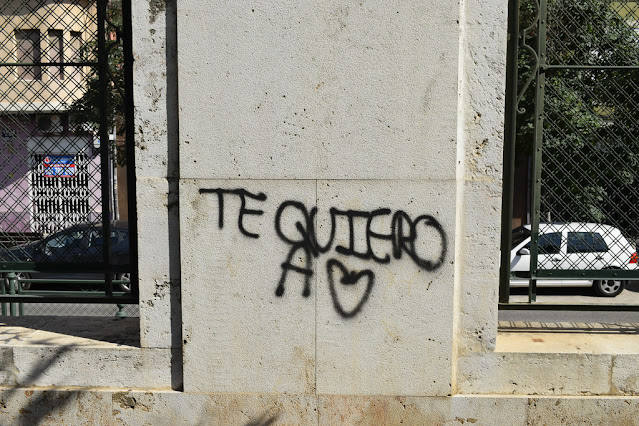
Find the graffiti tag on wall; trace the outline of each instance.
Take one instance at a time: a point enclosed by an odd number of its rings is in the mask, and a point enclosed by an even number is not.
[[[303,297],[311,296],[311,278],[314,272],[313,263],[319,256],[333,251],[345,257],[353,257],[379,264],[388,264],[403,257],[408,257],[421,269],[434,272],[444,264],[447,254],[447,234],[435,217],[425,214],[413,218],[403,210],[392,211],[389,207],[372,210],[341,210],[335,207],[330,208],[330,231],[326,241],[319,242],[315,226],[318,209],[314,206],[309,210],[302,202],[289,200],[280,203],[275,214],[274,229],[279,239],[289,246],[288,253],[281,265],[282,272],[275,291],[276,297],[282,297],[286,290],[286,282],[290,273],[300,274],[304,277]],[[331,297],[335,309],[343,318],[352,318],[360,312],[368,300],[375,284],[375,273],[369,269],[358,271],[349,270],[339,259],[331,258],[326,262],[326,270]],[[225,197],[237,197],[241,205],[237,214],[237,227],[240,233],[248,238],[257,239],[261,236],[254,230],[247,230],[245,223],[246,216],[260,216],[264,214],[263,210],[247,207],[247,202],[260,203],[267,200],[267,195],[261,192],[256,194],[243,189],[201,188],[199,194],[216,194],[218,202],[218,228],[223,229],[225,222]],[[345,309],[339,299],[335,283],[350,287],[357,284],[362,280],[365,284],[365,290],[359,302],[350,310]],[[434,257],[419,252],[420,235],[427,229],[435,232],[440,241],[438,253]],[[348,243],[344,245],[336,243],[337,219],[346,220],[348,225]],[[390,217],[390,227],[387,233],[381,233],[373,230],[374,221],[384,217]],[[383,253],[375,251],[373,241],[387,242],[388,250]],[[364,231],[357,236],[355,222],[364,220],[366,224]],[[357,249],[355,243],[359,236],[365,243],[365,247]],[[294,229],[285,229],[286,223],[294,223]],[[299,256],[302,260],[302,266],[293,262]]]

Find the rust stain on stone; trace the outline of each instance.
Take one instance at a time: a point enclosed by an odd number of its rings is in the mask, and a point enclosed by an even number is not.
[[[476,423],[478,420],[475,418],[464,418],[456,417],[455,420],[459,423],[463,424],[468,423]]]
[[[346,403],[350,407],[346,417],[346,423],[356,424],[360,425],[383,424],[421,425],[434,424],[444,424],[445,420],[439,412],[422,409],[408,399],[403,397],[396,397],[394,398],[374,398],[363,404],[358,408],[352,409],[358,404]]]
[[[119,404],[121,408],[126,409],[139,409],[143,411],[150,411],[151,407],[140,402],[136,400],[136,398],[130,395],[126,392],[117,392],[113,394],[112,399],[113,403]]]
[[[315,365],[314,358],[305,352],[304,348],[295,345],[294,350],[294,358],[300,362],[295,362],[295,364],[302,364],[303,370],[303,379],[305,383],[305,388],[307,392],[311,393],[315,391]]]

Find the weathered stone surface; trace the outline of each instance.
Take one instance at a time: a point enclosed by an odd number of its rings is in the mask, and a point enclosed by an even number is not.
[[[112,394],[112,404],[113,422],[117,424],[134,425],[148,424],[157,425],[220,425],[226,424],[249,425],[292,424],[315,424],[317,420],[316,398],[308,395],[266,394],[192,394],[143,392],[117,392]]]
[[[595,425],[638,425],[639,413],[639,401],[635,398],[600,398],[533,398],[529,399],[528,416],[528,424],[551,424],[574,425],[580,424]]]
[[[0,423],[5,425],[114,425],[111,407],[111,394],[107,392],[99,392],[83,390],[62,390],[58,391],[22,388],[0,389]]]
[[[460,65],[462,69],[460,79],[461,98],[458,112],[461,116],[458,142],[458,201],[457,206],[459,218],[456,267],[457,311],[456,356],[463,357],[471,353],[491,353],[495,348],[497,333],[497,320],[498,285],[500,253],[503,137],[507,11],[508,2],[487,2],[480,0],[464,0],[462,8],[462,19],[465,24],[462,33],[462,46],[464,58]],[[488,360],[482,361],[477,357],[470,362],[480,365],[491,362],[488,354]],[[465,365],[465,361],[459,360],[459,364]]]
[[[469,424],[492,425],[525,425],[528,406],[528,398],[488,397],[483,397],[459,395],[451,398],[436,397],[374,396],[367,397],[357,396],[337,396],[330,395],[319,397],[319,425],[328,425],[344,424],[353,425],[452,425]]]
[[[133,387],[152,388],[171,388],[171,351],[167,349],[151,349],[59,346],[55,347],[37,346],[17,346],[2,349],[2,369],[6,378],[0,385],[112,387],[121,388]]]
[[[169,182],[162,178],[138,178],[138,186],[145,189],[139,192],[137,204],[138,210],[138,225],[146,237],[139,239],[138,253],[140,261],[138,267],[140,282],[140,342],[142,347],[157,348],[171,348],[175,338],[175,333],[179,333],[179,324],[177,325],[178,331],[174,330],[172,308],[178,303],[180,291],[180,282],[174,278],[175,273],[172,269],[179,268],[179,242],[171,239],[170,226],[179,220],[177,213],[177,200],[173,200],[169,194]],[[179,347],[179,337],[175,345]]]
[[[466,396],[462,395],[450,398],[442,397],[430,397],[378,396],[363,397],[357,396],[319,396],[319,425],[347,424],[352,425],[452,425],[469,424],[492,425],[526,425],[527,398],[489,397]]]
[[[3,424],[136,425],[205,425],[238,424],[253,425],[276,424],[331,425],[340,424],[366,425],[379,424],[432,425],[521,425],[554,424],[631,425],[636,424],[639,402],[637,397],[517,397],[460,395],[453,397],[353,396],[335,395],[255,394],[227,393],[200,394],[165,391],[147,391],[44,390],[24,388],[0,389],[0,415]]]
[[[531,425],[526,421],[528,400],[522,397],[492,396],[468,395],[458,395],[450,398],[449,419],[448,424],[458,424],[505,425]]]
[[[136,150],[136,177],[176,177],[175,166],[169,162],[178,160],[169,158],[169,137],[167,117],[171,113],[167,109],[167,22],[164,8],[151,16],[149,12],[148,2],[132,2],[134,36],[132,41],[135,60],[134,65],[134,87],[136,110],[136,138],[135,142]]]
[[[280,238],[275,229],[275,216],[280,204],[287,200],[296,200],[309,207],[315,204],[316,195],[315,182],[183,180],[180,190],[183,213],[181,220],[183,286],[184,390],[200,391],[313,393],[315,389],[315,284],[311,279],[308,297],[303,297],[304,275],[289,271],[281,298],[275,295],[291,245]],[[264,215],[244,214],[242,223],[247,232],[259,234],[259,238],[251,238],[240,231],[238,221],[241,205],[240,196],[228,194],[223,197],[224,226],[219,225],[220,207],[216,193],[199,193],[200,189],[234,189],[243,188],[254,194],[264,192],[267,199],[262,202],[246,197],[246,209],[262,210]],[[282,232],[294,239],[299,232],[295,227],[295,222],[304,218],[294,212],[282,214]],[[301,250],[290,262],[302,267],[306,264]]]
[[[500,185],[502,177],[503,133],[505,98],[504,93],[505,89],[507,25],[507,2],[476,0],[465,0],[462,5],[465,26],[462,35],[463,63],[462,80],[460,85],[462,96],[458,111],[463,117],[462,128],[464,140],[458,142],[463,148],[463,176],[470,180],[496,180]],[[499,216],[490,216],[499,221]]]
[[[375,396],[366,397],[358,396],[346,396],[320,395],[319,400],[319,425],[328,425],[346,424],[355,425],[439,425],[444,424],[449,417],[449,398],[434,398]]]
[[[133,33],[135,120],[135,146],[137,193],[137,205],[140,287],[140,342],[142,347],[179,349],[181,340],[180,327],[179,237],[177,194],[178,162],[177,105],[177,85],[175,49],[175,5],[171,2],[160,1],[156,2],[132,2]]]
[[[611,379],[613,390],[619,393],[629,395],[635,395],[639,394],[639,371],[637,367],[639,360],[639,355],[631,355],[625,354],[616,356],[613,358],[612,371],[612,375]]]
[[[526,395],[530,394],[551,395],[605,395],[611,393],[611,381],[612,355],[534,353],[486,353],[460,358],[457,373],[458,392],[468,394],[478,393],[485,394],[515,394]]]
[[[458,355],[463,356],[469,353],[494,351],[497,334],[497,313],[499,266],[500,252],[499,247],[500,225],[498,218],[501,207],[501,199],[500,186],[493,181],[483,181],[465,180],[463,188],[463,225],[459,233],[456,267],[459,303],[457,315],[459,316]]]
[[[335,0],[305,3],[281,0],[252,6],[240,2],[213,4],[187,0],[178,3],[180,97],[186,101],[180,102],[181,176],[188,178],[285,178],[308,179],[453,178],[455,174],[459,9],[457,1],[397,2],[373,1],[348,4]]]
[[[432,395],[446,395],[451,393],[450,382],[451,373],[454,236],[455,231],[454,198],[449,195],[455,188],[454,181],[318,181],[318,238],[322,245],[329,241],[334,222],[334,240],[330,250],[318,258],[317,285],[317,356],[318,392],[335,394]],[[353,250],[361,255],[348,254],[352,244],[346,215],[336,216],[334,221],[328,212],[332,208],[357,211],[365,215],[383,207],[389,210],[372,218],[369,229],[377,235],[389,235],[386,240],[369,233],[370,253],[367,244],[367,216],[353,219]],[[345,272],[370,271],[370,277],[359,275],[355,285],[343,282]],[[393,254],[392,234],[404,238],[401,252]],[[388,263],[378,260],[386,258]]]

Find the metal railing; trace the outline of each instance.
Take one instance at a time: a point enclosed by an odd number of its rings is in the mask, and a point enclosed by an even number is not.
[[[35,303],[39,304],[48,303],[106,304],[115,303],[119,309],[115,315],[119,317],[127,317],[124,309],[127,304],[138,304],[137,297],[132,297],[129,291],[113,292],[112,297],[106,297],[103,291],[77,290],[70,291],[66,290],[23,290],[23,284],[47,284],[51,285],[60,284],[67,286],[89,286],[104,287],[106,281],[100,280],[64,279],[20,279],[14,271],[6,274],[5,282],[0,291],[0,295],[11,295],[8,302],[0,303],[0,312],[2,316],[24,316],[24,303]],[[129,280],[112,280],[113,285],[131,285]]]
[[[25,303],[89,303],[126,305],[138,303],[137,268],[137,233],[133,113],[131,0],[106,0],[55,2],[38,0],[27,2],[0,2],[0,277],[0,304],[3,315],[21,315]],[[119,291],[117,287],[129,282],[129,291]],[[18,236],[39,236],[26,241]],[[126,179],[126,186],[118,182],[118,177]],[[89,285],[91,290],[77,289]]]
[[[577,2],[565,0],[509,0],[509,14],[504,161],[499,308],[511,309],[639,310],[639,306],[630,305],[536,304],[538,282],[590,282],[600,296],[616,296],[629,280],[639,280],[636,243],[639,238],[639,195],[636,190],[639,183],[639,4],[633,1],[589,0]],[[531,159],[529,194],[515,193],[516,156]],[[528,238],[513,241],[513,206],[518,203],[527,204],[528,225],[520,230]],[[528,303],[510,303],[510,286],[516,280],[527,281]]]

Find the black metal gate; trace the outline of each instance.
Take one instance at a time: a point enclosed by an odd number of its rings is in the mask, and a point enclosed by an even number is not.
[[[507,94],[504,155],[504,178],[500,288],[500,308],[512,309],[532,307],[508,304],[511,283],[517,278],[528,280],[529,302],[535,302],[538,280],[555,280],[590,281],[600,296],[616,296],[630,279],[639,279],[637,244],[639,240],[639,89],[639,3],[632,1],[594,0],[511,0],[509,7],[509,28]],[[532,163],[529,185],[529,225],[512,232],[515,164],[516,151],[528,155]],[[639,309],[635,306],[608,306],[600,309]],[[582,306],[574,309],[599,308]]]
[[[0,290],[2,315],[22,313],[23,303],[89,303],[136,304],[138,300],[137,279],[137,242],[134,163],[131,28],[131,0],[7,0],[0,3],[0,270],[3,280]]]

